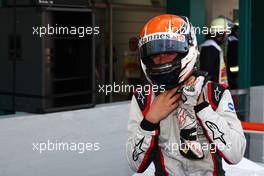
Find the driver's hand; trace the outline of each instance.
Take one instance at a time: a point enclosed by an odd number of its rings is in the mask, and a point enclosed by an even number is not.
[[[182,99],[184,104],[192,106],[196,106],[198,102],[198,99],[201,93],[203,86],[205,78],[204,76],[200,76],[196,78],[195,82],[191,85],[187,85],[183,87],[182,95]]]
[[[150,108],[146,115],[145,119],[152,123],[157,123],[168,116],[171,112],[177,108],[179,104],[179,100],[181,99],[181,94],[179,93],[177,93],[177,91],[179,88],[180,87],[176,87],[176,88],[166,91],[160,94],[156,97],[155,98],[150,106]]]

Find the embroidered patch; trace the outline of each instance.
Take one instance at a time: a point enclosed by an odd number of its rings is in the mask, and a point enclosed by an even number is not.
[[[212,106],[214,110],[216,110],[219,104],[219,102],[220,102],[224,92],[226,90],[226,86],[224,86],[224,85],[212,82],[209,82],[208,85],[208,95],[209,101]]]
[[[213,137],[213,141],[214,140],[220,139],[219,140],[226,145],[226,142],[223,137],[224,135],[224,133],[219,130],[218,126],[214,123],[210,121],[206,121],[205,123],[208,128],[209,128],[212,133]]]
[[[148,99],[150,95],[150,93],[145,91],[142,89],[137,89],[134,93],[134,95],[140,108],[142,112],[144,111],[147,105]]]
[[[187,109],[181,107],[177,108],[177,109],[175,113],[175,115],[178,119],[179,125],[180,128],[184,128],[182,127],[186,128],[190,126],[194,126],[193,125],[196,121],[196,120],[195,116],[190,113]]]
[[[227,105],[230,111],[233,112],[234,112],[235,109],[233,103],[229,102]]]
[[[135,144],[133,153],[132,157],[134,161],[137,161],[140,155],[141,154],[145,152],[142,148],[142,145],[145,137],[144,137],[136,144]]]

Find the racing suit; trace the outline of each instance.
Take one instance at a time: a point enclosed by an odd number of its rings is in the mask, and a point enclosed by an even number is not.
[[[198,105],[194,106],[192,110],[189,110],[180,105],[164,119],[157,124],[154,124],[146,120],[144,117],[148,111],[152,102],[156,96],[151,89],[148,91],[136,91],[131,102],[128,125],[128,138],[126,146],[126,156],[131,169],[138,173],[144,172],[152,162],[154,163],[156,176],[213,176],[225,175],[222,165],[222,157],[228,164],[236,164],[242,159],[246,146],[246,142],[241,124],[236,114],[230,92],[225,85],[220,84],[209,81],[205,83],[202,91],[205,101]],[[187,116],[191,116],[198,119],[197,135],[198,139],[201,144],[204,154],[202,159],[195,160],[184,157],[179,150],[180,139],[179,120],[179,110],[187,112],[181,115],[182,121]]]

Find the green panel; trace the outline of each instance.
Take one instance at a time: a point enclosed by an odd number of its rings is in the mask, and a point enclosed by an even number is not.
[[[263,47],[264,36],[263,33],[264,26],[262,12],[264,4],[264,1],[259,1],[253,0],[251,6],[252,4],[252,17],[251,46],[251,85],[253,86],[264,85],[264,68]]]
[[[183,16],[187,16],[189,19],[190,15],[190,0],[167,0],[167,13],[179,15]]]
[[[202,30],[205,25],[205,1],[203,0],[191,0],[190,7],[190,20],[193,25],[193,26],[198,27]],[[201,44],[204,40],[205,39],[203,34],[198,32],[198,29],[196,33],[198,44]]]
[[[251,27],[251,0],[240,0],[239,3],[239,23],[240,27],[239,46],[239,88],[249,88],[251,84]]]
[[[204,0],[167,0],[167,13],[175,14],[178,15],[187,16],[190,20],[194,27],[199,27],[201,30],[205,24],[205,4]],[[202,34],[198,34],[197,37],[198,43],[200,43],[204,40],[204,36]]]
[[[6,5],[6,1],[8,0],[0,0],[0,7],[4,7],[2,6]]]
[[[13,112],[7,111],[0,111],[0,116],[12,114],[15,114]]]

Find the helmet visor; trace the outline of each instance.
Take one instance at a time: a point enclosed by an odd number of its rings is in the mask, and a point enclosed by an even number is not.
[[[189,48],[188,42],[185,40],[186,41],[168,40],[155,40],[150,42],[149,42],[142,45],[139,50],[140,54],[140,58],[141,58],[143,62],[147,59],[151,58],[149,57],[151,56],[159,54],[168,53],[184,53],[188,52]]]

